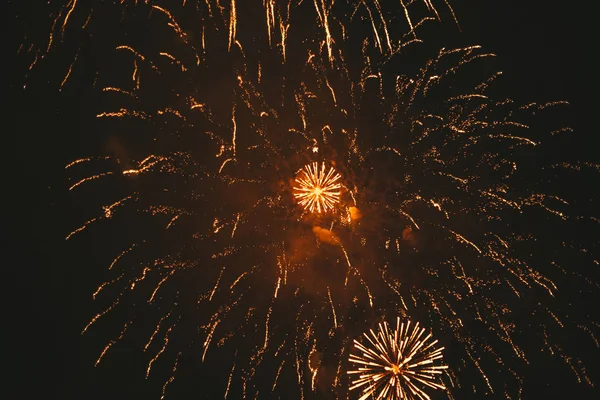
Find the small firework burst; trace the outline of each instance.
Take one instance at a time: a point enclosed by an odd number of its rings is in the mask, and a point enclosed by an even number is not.
[[[305,166],[295,180],[294,196],[302,207],[311,213],[315,212],[319,213],[331,211],[336,204],[339,203],[341,191],[340,175],[332,166],[328,170],[323,162],[319,168],[318,162],[314,162]]]
[[[443,347],[436,347],[437,340],[431,341],[432,334],[430,333],[424,337],[425,329],[419,327],[418,322],[413,324],[409,321],[405,323],[398,318],[395,330],[391,329],[386,322],[379,324],[379,329],[377,333],[372,330],[364,335],[369,344],[365,345],[358,341],[354,341],[355,347],[361,354],[357,355],[351,354],[348,360],[359,368],[349,371],[349,375],[358,375],[352,381],[350,390],[358,389],[362,390],[361,400],[371,397],[378,400],[395,400],[399,399],[418,400],[430,399],[429,395],[424,392],[422,388],[427,387],[438,389],[445,389],[444,385],[439,382],[439,376],[447,366],[441,365]]]

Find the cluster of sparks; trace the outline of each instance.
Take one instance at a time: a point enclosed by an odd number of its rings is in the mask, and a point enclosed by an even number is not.
[[[294,196],[302,207],[306,210],[312,213],[321,213],[333,210],[339,202],[341,191],[340,175],[332,166],[327,170],[324,161],[319,168],[319,163],[315,162],[305,166],[295,181],[294,191]]]
[[[398,317],[395,329],[389,327],[387,322],[380,323],[378,331],[363,334],[368,343],[364,344],[357,340],[354,341],[355,348],[360,354],[351,354],[349,358],[350,362],[358,366],[358,370],[349,370],[348,374],[357,376],[350,386],[350,390],[358,389],[362,391],[359,400],[370,398],[376,400],[397,400],[401,399],[414,400],[430,400],[430,396],[420,387],[427,387],[435,389],[445,389],[444,385],[437,382],[440,374],[448,367],[441,364],[443,347],[436,347],[437,340],[432,340],[432,333],[425,335],[425,328],[419,328],[419,323],[401,322]]]
[[[93,297],[110,299],[84,329],[84,333],[122,304],[135,303],[155,318],[144,349],[150,355],[146,375],[163,359],[172,373],[163,386],[163,395],[175,379],[182,352],[192,349],[210,369],[212,360],[232,360],[221,383],[227,398],[271,397],[283,376],[292,375],[301,399],[327,387],[340,399],[348,385],[378,399],[428,399],[418,384],[447,390],[448,396],[477,388],[512,399],[522,388],[521,366],[530,363],[524,345],[535,339],[567,364],[579,381],[590,383],[583,364],[560,345],[570,329],[586,334],[597,347],[600,325],[569,322],[569,311],[553,309],[550,301],[529,301],[540,296],[552,300],[561,286],[589,287],[585,272],[570,270],[575,259],[581,267],[600,264],[593,243],[571,241],[563,224],[586,223],[597,229],[599,218],[572,213],[569,200],[542,185],[548,172],[568,174],[600,170],[596,164],[561,162],[524,168],[526,154],[543,150],[544,138],[571,134],[569,127],[540,132],[534,118],[565,103],[519,105],[508,99],[492,100],[486,92],[501,73],[481,73],[482,63],[491,56],[477,46],[433,51],[416,72],[401,70],[405,49],[422,45],[416,31],[440,14],[431,0],[394,2],[388,9],[385,1],[258,1],[255,9],[238,1],[201,0],[172,2],[115,1],[118,19],[147,14],[149,27],[167,39],[161,44],[115,42],[111,76],[93,81],[112,102],[95,116],[110,129],[121,123],[128,127],[109,137],[109,153],[78,160],[66,166],[77,179],[69,188],[94,198],[104,185],[127,188],[103,205],[98,215],[75,227],[66,239],[74,240],[105,220],[128,225],[130,235],[114,257],[107,261],[113,277],[100,285]],[[364,335],[369,344],[354,343],[362,355],[350,355],[350,363],[363,364],[353,385],[346,383],[347,349],[353,341],[342,332],[356,324],[366,329],[371,315],[425,315],[431,331],[451,337],[457,359],[447,368],[431,364],[441,359],[441,352],[419,326],[403,322],[394,331],[384,323],[376,334]],[[97,36],[114,25],[95,21],[96,12],[72,0],[56,14],[48,45],[32,60],[32,70],[77,23]],[[327,227],[311,226],[290,211],[294,199],[308,212],[321,214],[338,209],[349,212],[333,213]],[[306,162],[316,148],[344,174],[344,195],[348,190],[351,205],[341,201],[342,178],[333,167]],[[96,364],[131,330],[135,320],[126,320],[103,349]],[[524,329],[518,312],[523,299],[534,305]],[[66,89],[79,60],[77,52],[59,88]],[[245,6],[264,13],[264,19],[241,18]],[[406,17],[408,32],[398,32],[398,14]],[[414,21],[409,10],[420,5],[423,19]],[[490,377],[486,366],[493,365],[504,378]],[[257,371],[274,378],[266,384],[259,382]],[[291,195],[286,184],[299,171]],[[335,366],[324,365],[330,354],[336,354]],[[306,38],[300,27],[315,26]],[[556,236],[537,239],[551,229]],[[320,371],[336,369],[333,377]]]

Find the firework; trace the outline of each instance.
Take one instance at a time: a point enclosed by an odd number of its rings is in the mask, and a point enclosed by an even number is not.
[[[404,323],[397,318],[396,330],[390,328],[386,322],[380,323],[378,332],[365,333],[366,345],[357,340],[353,341],[359,355],[351,354],[349,360],[359,368],[347,372],[351,375],[358,375],[351,384],[350,390],[358,389],[362,391],[361,400],[368,398],[393,400],[400,399],[431,399],[420,387],[427,387],[437,389],[445,389],[444,385],[437,382],[439,375],[448,367],[441,364],[443,347],[436,347],[437,340],[431,340],[432,333],[425,335],[425,328],[420,328],[418,323],[411,325],[411,321]]]
[[[304,207],[307,211],[320,213],[329,211],[339,202],[341,185],[339,181],[341,177],[331,166],[328,171],[323,162],[320,168],[319,164],[315,162],[304,167],[295,182],[294,195],[300,205]]]
[[[151,326],[143,338],[148,377],[161,366],[172,373],[162,390],[176,380],[181,352],[198,356],[202,372],[220,373],[214,383],[228,398],[279,397],[295,385],[302,399],[314,393],[346,391],[345,352],[353,331],[365,331],[379,315],[400,315],[424,320],[436,335],[447,337],[454,355],[440,381],[450,394],[460,394],[465,380],[486,392],[518,393],[528,360],[527,344],[534,340],[564,361],[581,381],[589,380],[582,363],[570,355],[566,331],[581,331],[595,342],[598,328],[577,315],[576,297],[569,311],[552,306],[561,286],[590,288],[585,269],[597,263],[597,242],[573,239],[567,226],[590,223],[597,230],[597,219],[575,213],[567,198],[546,182],[596,165],[538,161],[545,152],[544,138],[569,134],[566,126],[548,130],[536,122],[563,103],[519,105],[507,99],[494,100],[487,92],[500,75],[486,69],[490,56],[477,46],[454,49],[428,49],[416,35],[435,14],[430,2],[406,2],[408,8],[384,7],[380,1],[244,2],[189,1],[169,3],[131,2],[124,11],[115,3],[126,34],[117,39],[112,50],[98,55],[110,68],[100,70],[94,84],[107,101],[97,113],[102,149],[90,149],[95,156],[70,163],[71,191],[99,207],[99,212],[73,228],[66,238],[106,244],[111,277],[93,293],[101,305],[84,332],[103,322],[108,314],[126,315],[96,360],[98,365],[126,335],[143,334],[132,326]],[[297,215],[296,203],[316,213],[337,209],[321,227]],[[71,2],[58,26],[72,26],[81,2]],[[424,20],[408,20],[403,32],[394,17],[426,14]],[[425,46],[426,57],[405,59],[409,49]],[[99,26],[92,13],[81,19],[84,28]],[[136,314],[118,313],[135,303]],[[314,163],[313,159],[327,160],[335,169]],[[415,14],[407,12],[423,4],[427,6]],[[523,302],[532,308],[522,318]],[[574,258],[581,270],[570,269]]]

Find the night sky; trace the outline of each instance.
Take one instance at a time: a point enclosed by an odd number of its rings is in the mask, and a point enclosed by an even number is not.
[[[89,88],[76,86],[77,76],[84,77],[87,71],[79,71],[60,94],[57,89],[64,74],[51,69],[59,62],[27,74],[29,57],[16,51],[22,43],[44,35],[48,28],[47,6],[31,1],[10,1],[4,15],[3,112],[5,145],[3,158],[4,216],[0,232],[3,245],[3,269],[9,274],[4,280],[4,343],[9,355],[5,362],[3,397],[10,400],[42,398],[69,399],[159,399],[161,383],[148,383],[144,378],[145,364],[139,360],[126,363],[127,350],[117,350],[122,356],[109,358],[96,369],[93,364],[106,337],[82,336],[81,331],[95,311],[90,295],[102,280],[105,265],[86,256],[101,247],[101,243],[73,244],[65,241],[65,237],[72,228],[81,224],[79,204],[72,204],[68,191],[69,181],[64,166],[74,159],[87,155],[94,143],[90,131],[92,93]],[[566,100],[571,104],[565,117],[575,132],[559,151],[571,158],[600,163],[596,145],[597,128],[595,55],[597,46],[591,12],[583,4],[569,5],[565,2],[457,0],[453,3],[462,29],[460,34],[448,18],[443,29],[457,31],[446,39],[463,44],[480,44],[497,55],[496,64],[504,73],[505,90],[520,102]],[[545,357],[533,358],[523,394],[524,400],[569,398],[600,399],[600,390],[576,382],[560,362],[548,363]],[[600,388],[600,349],[591,347],[585,369]],[[598,180],[572,183],[587,188],[587,195],[600,205]],[[221,389],[214,395],[207,391],[180,398],[210,399],[223,397]],[[95,58],[84,52],[82,64],[88,66],[85,57]]]

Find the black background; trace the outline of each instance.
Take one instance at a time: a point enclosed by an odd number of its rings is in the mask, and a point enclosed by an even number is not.
[[[47,25],[38,22],[47,18],[47,6],[36,1],[8,2],[8,11],[3,13],[4,29],[2,109],[3,115],[2,194],[3,202],[1,232],[4,280],[3,344],[9,356],[4,358],[4,381],[9,383],[2,390],[6,399],[55,398],[60,399],[123,398],[133,399],[160,398],[159,393],[149,391],[141,375],[128,373],[128,367],[109,362],[96,369],[93,365],[97,352],[97,342],[79,334],[90,318],[92,292],[99,280],[99,267],[91,259],[84,263],[86,249],[67,246],[64,237],[76,223],[68,219],[76,206],[69,204],[67,193],[68,184],[64,166],[85,152],[81,150],[86,144],[86,92],[72,88],[59,93],[57,78],[60,74],[48,71],[49,80],[26,78],[28,59],[17,51],[26,36],[45,34]],[[567,150],[582,160],[600,161],[596,148],[597,123],[596,68],[596,30],[592,22],[592,10],[582,3],[551,2],[538,0],[524,1],[453,1],[463,31],[456,36],[466,43],[480,44],[498,56],[497,63],[505,75],[504,83],[517,101],[566,100],[570,102],[569,123],[575,130]],[[563,371],[536,365],[525,384],[524,399],[600,398],[598,389],[576,384],[572,376],[563,377]],[[596,349],[595,361],[587,365],[588,374],[600,386],[600,352]],[[206,393],[190,394],[189,398],[212,398],[208,389]],[[598,197],[598,181],[580,183],[595,188]]]

